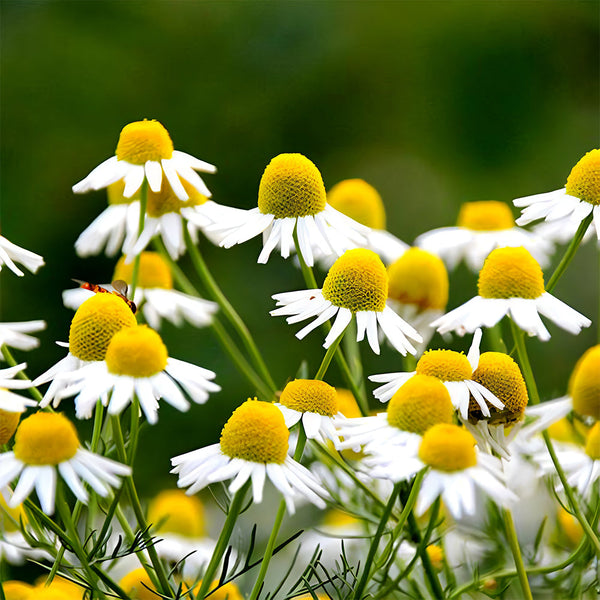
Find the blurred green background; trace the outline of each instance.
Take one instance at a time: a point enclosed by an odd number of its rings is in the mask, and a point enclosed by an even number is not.
[[[269,159],[282,152],[303,152],[319,166],[327,188],[347,177],[363,177],[379,190],[387,207],[389,229],[408,243],[425,230],[453,224],[461,202],[486,199],[506,200],[563,187],[572,165],[597,144],[599,133],[599,2],[382,2],[2,1],[1,165],[1,233],[15,243],[43,255],[47,264],[37,275],[18,278],[5,268],[1,274],[1,321],[44,318],[48,323],[39,351],[16,356],[29,362],[29,372],[36,376],[65,355],[53,341],[67,341],[71,312],[62,307],[60,294],[73,277],[94,282],[110,282],[114,261],[101,257],[79,260],[72,249],[78,234],[107,206],[104,192],[73,196],[71,186],[114,152],[120,130],[127,122],[154,117],[167,126],[176,147],[217,165],[219,174],[205,178],[217,202],[248,208],[256,205],[258,182]],[[145,495],[176,481],[169,473],[169,457],[216,441],[228,414],[253,391],[229,364],[210,331],[187,327],[162,331],[171,355],[215,370],[223,391],[184,415],[163,404],[158,425],[145,429],[136,470]],[[256,264],[260,244],[257,239],[227,251],[202,240],[201,246],[220,285],[248,323],[279,384],[293,376],[304,356],[315,370],[322,356],[321,336],[315,332],[301,343],[293,335],[297,329],[269,316],[271,293],[304,288],[299,271],[275,255],[266,266]],[[551,326],[551,342],[530,341],[533,362],[545,399],[563,394],[573,363],[597,338],[594,326],[576,338]],[[593,320],[598,314],[598,257],[593,242],[584,246],[554,293]],[[388,347],[380,359],[363,348],[367,374],[402,370],[398,355]],[[451,307],[474,295],[476,278],[460,268],[451,281]],[[466,350],[469,340],[458,340],[453,347]],[[333,366],[329,382],[341,382]]]

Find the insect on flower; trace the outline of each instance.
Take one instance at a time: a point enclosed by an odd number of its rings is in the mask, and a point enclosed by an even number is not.
[[[97,284],[94,284],[80,280],[72,279],[75,282],[79,284],[81,288],[97,293],[111,293],[120,297],[130,308],[135,315],[137,309],[136,304],[131,300],[127,298],[128,286],[126,282],[122,280],[114,280],[111,284],[114,290],[113,292]]]

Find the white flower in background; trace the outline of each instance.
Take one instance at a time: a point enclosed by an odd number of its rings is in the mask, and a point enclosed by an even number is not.
[[[32,381],[14,378],[18,373],[27,367],[26,363],[22,363],[18,365],[0,370],[0,445],[6,443],[11,436],[18,422],[20,413],[26,412],[27,408],[37,406],[37,402],[33,399],[29,399],[8,390],[11,389],[26,389],[33,386]],[[14,428],[7,424],[14,422]]]
[[[39,268],[45,264],[43,257],[30,251],[20,247],[0,235],[0,272],[4,264],[14,273],[19,276],[24,276],[24,272],[19,269],[15,263],[21,264],[32,273],[36,273]]]
[[[557,325],[573,334],[578,334],[582,328],[590,326],[591,321],[549,293],[545,292],[542,269],[525,248],[498,248],[491,252],[479,274],[478,287],[479,294],[464,304],[431,323],[441,333],[455,331],[460,335],[471,333],[479,327],[491,327],[501,320],[504,316],[509,315],[516,325],[531,336],[536,336],[543,341],[550,340],[550,335],[540,318],[540,314],[545,316]]]
[[[6,322],[0,323],[0,360],[6,360],[1,350],[1,346],[5,345],[8,347],[26,351],[39,347],[40,341],[28,334],[46,329],[46,323],[42,320],[32,320],[34,321],[14,322]]]
[[[457,226],[434,229],[419,236],[415,241],[415,245],[441,257],[452,271],[460,261],[464,260],[469,268],[476,273],[480,271],[486,258],[493,249],[501,247],[525,247],[542,267],[549,265],[549,256],[553,250],[553,244],[544,237],[516,226],[509,205],[498,201],[465,202],[460,209]]]
[[[513,202],[515,206],[523,208],[521,217],[516,220],[519,225],[524,225],[535,220],[544,219],[549,223],[563,219],[570,218],[569,224],[580,223],[591,214],[593,215],[593,227],[600,242],[600,149],[594,149],[585,154],[571,170],[564,188],[554,191],[515,199]]]
[[[326,349],[344,332],[352,319],[356,317],[357,329],[357,341],[362,341],[366,334],[370,347],[376,354],[380,353],[378,335],[380,329],[395,348],[404,356],[409,352],[413,355],[416,351],[407,337],[419,342],[423,339],[413,328],[399,317],[386,303],[388,292],[388,276],[381,259],[372,251],[365,249],[353,249],[345,252],[332,266],[324,282],[322,289],[296,291],[273,295],[279,308],[270,312],[271,316],[287,316],[287,323],[293,324],[313,317],[317,317],[295,335],[301,340],[311,331],[335,316],[335,321],[323,345]]]

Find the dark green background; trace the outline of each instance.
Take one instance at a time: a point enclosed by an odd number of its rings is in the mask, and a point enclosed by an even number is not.
[[[105,207],[104,192],[74,197],[70,187],[113,153],[120,129],[129,121],[156,117],[169,129],[176,147],[218,165],[218,175],[205,177],[216,201],[242,207],[255,207],[259,179],[270,158],[281,152],[303,152],[320,167],[327,187],[346,177],[363,177],[378,188],[386,203],[390,230],[409,243],[422,231],[454,223],[460,202],[484,199],[509,200],[562,187],[573,164],[599,142],[599,69],[598,2],[199,2],[3,1],[2,6],[1,168],[2,234],[14,242],[43,255],[47,263],[37,276],[18,277],[3,269],[0,320],[47,319],[41,350],[25,355],[35,376],[65,355],[53,341],[67,339],[71,312],[62,307],[60,295],[74,277],[96,282],[110,281],[113,262],[102,257],[78,260],[72,246],[78,235]],[[176,482],[168,473],[168,457],[215,441],[232,408],[253,392],[229,365],[209,330],[165,329],[163,335],[172,355],[216,370],[223,391],[184,416],[163,404],[158,425],[144,432],[137,468],[144,493]],[[257,265],[258,239],[230,250],[216,249],[204,240],[201,245],[220,284],[250,326],[279,383],[294,375],[303,356],[315,370],[322,355],[320,333],[300,342],[293,335],[296,329],[268,316],[272,293],[305,287],[293,266],[274,256],[267,266]],[[562,394],[573,363],[596,338],[595,327],[575,338],[551,326],[551,342],[529,342],[544,398]],[[598,258],[593,243],[584,247],[554,293],[594,320],[598,312]],[[475,277],[460,269],[451,282],[451,307],[475,294]],[[398,357],[389,347],[380,359],[364,349],[367,374],[402,369]],[[467,340],[457,340],[455,348],[466,349]],[[339,382],[332,370],[330,382]]]

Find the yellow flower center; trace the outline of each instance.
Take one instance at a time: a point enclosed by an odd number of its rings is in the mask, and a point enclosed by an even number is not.
[[[243,600],[244,598],[235,582],[230,582],[223,585],[209,595],[212,600]],[[193,590],[196,598],[198,598],[198,593],[200,590],[202,579],[199,583]],[[219,582],[218,578],[211,583],[210,589],[214,589],[218,584]],[[184,590],[186,589],[186,585],[184,583]],[[189,595],[183,597],[190,597]]]
[[[233,458],[240,458],[251,462],[262,463],[283,463],[287,455],[289,432],[287,428],[281,411],[271,403],[249,399],[236,409],[223,428],[220,440],[220,446],[223,453]]]
[[[515,225],[513,216],[510,208],[507,204],[497,201],[478,201],[474,202],[467,202],[461,205],[457,225],[469,229],[479,231],[490,231],[510,229]]]
[[[121,179],[107,186],[108,205],[123,204],[129,204],[136,200],[140,200],[140,190],[138,190],[129,198],[125,198],[123,194],[125,187],[125,179]]]
[[[583,529],[576,518],[561,506],[558,509],[557,519],[558,523],[559,535],[564,538],[569,542],[570,547],[576,546],[581,540],[584,534]]]
[[[10,440],[14,433],[20,420],[21,414],[20,412],[11,412],[4,410],[0,410],[0,445],[6,444]],[[6,390],[0,388],[0,395],[5,394]]]
[[[337,259],[330,269],[323,284],[322,293],[324,298],[337,306],[346,308],[353,312],[364,311],[383,312],[388,294],[388,277],[385,267],[377,254],[367,249],[353,249],[347,251]]]
[[[419,450],[419,458],[426,464],[438,470],[449,472],[463,470],[475,466],[477,462],[475,447],[476,442],[473,436],[464,428],[450,424],[437,424],[425,432]]]
[[[140,567],[140,568],[133,570],[122,578],[119,585],[131,600],[156,600],[157,596],[156,589],[144,568]]]
[[[335,388],[320,380],[297,379],[287,384],[281,394],[280,403],[288,408],[301,412],[311,412],[326,416],[332,417],[338,412],[337,395]]]
[[[137,282],[138,287],[145,289],[157,288],[166,289],[173,289],[173,278],[169,267],[165,260],[158,253],[147,251],[140,254],[138,277]],[[130,285],[133,279],[133,271],[134,263],[125,264],[125,256],[122,256],[117,263],[114,273],[113,280],[122,280]]]
[[[264,214],[272,214],[276,218],[299,217],[316,214],[324,210],[326,203],[326,193],[321,175],[317,167],[307,158],[300,154],[281,154],[273,158],[263,173],[259,186],[258,205],[260,212]]]
[[[139,325],[123,329],[114,335],[107,348],[105,359],[108,371],[116,375],[124,375],[137,378],[143,378],[150,377],[164,370],[167,364],[168,355],[167,350],[158,333],[146,325]]]
[[[595,149],[585,154],[573,168],[567,180],[566,187],[566,193],[571,196],[575,197],[594,205],[600,205],[600,149]]]
[[[414,247],[408,249],[403,255],[388,267],[389,285],[389,298],[405,304],[415,304],[422,310],[429,309],[445,309],[448,299],[449,282],[446,268],[442,260],[433,253]]]
[[[443,550],[439,545],[431,544],[426,547],[426,551],[432,564],[435,569],[439,571],[443,568],[443,556],[444,558]]]
[[[600,460],[600,420],[592,427],[588,434],[586,443],[585,450],[589,457],[595,460]]]
[[[327,194],[327,201],[332,207],[365,226],[381,230],[385,229],[386,223],[385,209],[381,197],[375,188],[362,179],[347,179],[338,183],[331,188]]]
[[[583,423],[575,419],[571,420],[566,417],[564,417],[559,420],[549,425],[547,429],[548,433],[552,439],[562,442],[580,445],[585,442],[589,428]]]
[[[209,199],[197,191],[193,186],[181,178],[180,180],[188,195],[189,199],[185,201],[180,200],[175,194],[168,182],[164,182],[159,192],[154,192],[148,189],[146,211],[147,215],[153,218],[158,218],[168,213],[174,213],[179,214],[183,208],[202,205]]]
[[[435,377],[443,381],[459,381],[470,380],[472,375],[472,368],[467,358],[463,353],[459,353],[451,350],[441,349],[437,350],[430,350],[424,353],[417,363],[416,370],[418,374]]]
[[[26,514],[21,504],[14,508],[10,508],[7,504],[2,494],[0,494],[0,531],[11,532],[19,530],[19,523],[21,519],[25,524],[27,521]]]
[[[519,367],[515,361],[507,354],[496,352],[488,352],[481,354],[477,368],[471,378],[482,385],[494,394],[505,405],[503,410],[499,410],[487,402],[491,415],[489,422],[495,424],[507,424],[519,421],[523,418],[525,409],[528,403],[528,395],[526,386]],[[483,416],[480,407],[472,396],[469,405],[469,417],[471,421],[481,420]]]
[[[128,124],[121,131],[116,151],[117,158],[133,164],[142,165],[149,161],[158,161],[172,158],[173,150],[173,144],[168,132],[162,124],[155,120],[144,120]]]
[[[544,293],[543,273],[539,265],[527,250],[522,247],[506,247],[493,250],[487,257],[479,275],[478,288],[480,296],[486,298],[513,298],[536,299]]]
[[[348,418],[356,418],[362,416],[359,406],[352,392],[346,389],[336,388],[337,396],[337,401],[338,411]]]
[[[76,312],[70,326],[69,343],[69,349],[72,355],[84,361],[99,361],[104,359],[108,345],[114,334],[124,328],[137,325],[136,319],[128,305],[118,295],[107,293],[97,293],[84,302]]]
[[[574,368],[569,384],[570,394],[572,398],[574,411],[582,415],[590,416],[597,420],[600,420],[600,344],[588,349],[580,358]]]
[[[344,511],[339,509],[332,509],[327,511],[322,522],[323,526],[340,528],[360,524],[360,520]]]
[[[57,465],[72,458],[80,447],[78,436],[74,424],[61,414],[57,413],[38,412],[23,420],[19,426],[15,435],[14,454],[16,458],[28,465]]]
[[[2,583],[4,595],[7,600],[32,600],[34,597],[35,588],[29,584],[19,581],[14,580],[10,581],[6,581]]]
[[[448,390],[440,380],[426,375],[416,375],[411,378],[394,394],[389,403],[387,414],[387,418],[390,425],[402,430],[422,435],[436,423],[453,423],[454,410]]]
[[[199,538],[205,536],[205,521],[203,504],[196,496],[188,496],[181,490],[163,490],[151,502],[148,509],[148,522],[153,524],[161,534],[172,533],[191,538]]]

